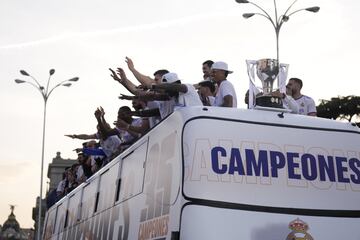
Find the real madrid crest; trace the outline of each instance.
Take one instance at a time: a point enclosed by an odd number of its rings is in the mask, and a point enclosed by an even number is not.
[[[298,218],[289,223],[289,227],[292,231],[293,232],[289,233],[286,239],[287,240],[314,240],[312,236],[308,233],[307,232],[309,228],[308,224],[300,219]]]

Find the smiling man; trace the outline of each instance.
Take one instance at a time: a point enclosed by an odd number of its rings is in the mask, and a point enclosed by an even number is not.
[[[212,71],[211,76],[213,80],[217,83],[218,87],[218,89],[215,98],[214,106],[225,107],[232,107],[236,108],[237,106],[237,99],[235,90],[232,84],[226,79],[228,75],[232,73],[233,72],[228,70],[228,64],[224,62],[219,61],[214,63],[211,68]]]

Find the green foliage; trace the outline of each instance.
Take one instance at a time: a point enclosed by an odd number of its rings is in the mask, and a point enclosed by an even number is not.
[[[334,119],[345,119],[349,121],[355,120],[354,116],[356,116],[360,117],[360,97],[358,96],[351,95],[344,97],[340,96],[333,98],[330,99],[332,100],[321,100],[321,102],[317,107],[317,116],[325,118]],[[359,127],[359,123],[357,123],[358,125]]]

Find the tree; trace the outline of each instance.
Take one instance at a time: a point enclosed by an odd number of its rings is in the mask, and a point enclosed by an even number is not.
[[[356,118],[360,117],[360,97],[358,96],[350,95],[345,97],[340,96],[332,98],[329,100],[321,100],[320,104],[317,107],[317,116],[325,118],[334,119],[345,119],[350,122],[355,122]],[[360,127],[360,122],[355,123]]]

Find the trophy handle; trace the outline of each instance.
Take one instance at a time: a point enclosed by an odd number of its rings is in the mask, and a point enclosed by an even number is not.
[[[281,63],[279,67],[278,81],[279,91],[286,94],[286,82],[288,74],[289,64],[285,64]]]
[[[248,103],[248,107],[249,109],[253,109],[255,106],[256,101],[255,100],[254,98],[257,93],[255,92],[258,92],[256,87],[255,84],[255,68],[257,65],[257,61],[253,60],[246,60],[247,67],[247,71],[249,78],[249,92]]]

